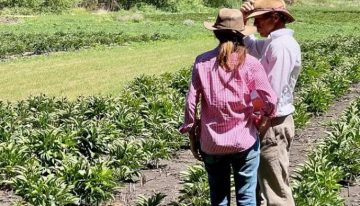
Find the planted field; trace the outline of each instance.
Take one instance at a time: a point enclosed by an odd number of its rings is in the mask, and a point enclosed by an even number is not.
[[[52,201],[56,204],[79,203],[85,205],[94,205],[110,199],[117,183],[123,181],[135,181],[139,179],[141,169],[150,168],[157,168],[160,160],[172,158],[174,152],[187,145],[186,140],[176,131],[182,121],[182,111],[190,73],[190,68],[185,68],[172,74],[166,73],[160,76],[142,76],[137,78],[122,90],[116,98],[108,97],[83,97],[73,101],[65,99],[42,96],[37,96],[15,103],[2,102],[0,106],[1,116],[0,147],[1,177],[4,185],[13,189],[29,203],[37,205],[45,204],[51,196],[59,196]],[[299,127],[305,125],[310,116],[324,113],[336,96],[342,96],[348,89],[350,84],[360,80],[359,56],[347,57],[347,53],[358,49],[359,41],[357,37],[333,37],[326,40],[302,44],[305,62],[303,74],[299,81],[298,93],[302,97],[297,99],[297,107],[296,122]]]
[[[3,52],[3,56],[12,56],[4,62],[0,62],[0,70],[2,74],[0,99],[7,100],[18,100],[26,98],[31,95],[37,95],[41,93],[53,96],[65,96],[73,99],[81,95],[117,95],[125,83],[141,74],[154,74],[168,71],[172,72],[191,65],[196,55],[215,46],[216,42],[210,33],[202,28],[202,22],[210,17],[214,19],[215,13],[201,13],[197,14],[189,13],[180,14],[158,13],[142,13],[144,19],[137,21],[132,20],[134,13],[116,13],[94,14],[81,11],[74,11],[72,15],[49,15],[26,18],[20,18],[18,23],[10,24],[0,24],[0,32],[3,37],[0,41],[0,53]],[[295,35],[300,41],[305,43],[310,40],[323,39],[335,34],[350,35],[360,33],[360,28],[357,24],[360,20],[359,10],[355,8],[343,8],[343,10],[327,8],[313,8],[295,6],[291,8],[298,19],[297,23],[289,26],[295,29]],[[25,58],[21,58],[21,54],[31,55],[35,53],[40,54],[44,52],[49,54]],[[118,20],[118,17],[129,16],[130,20]],[[54,54],[49,51],[67,51]],[[85,49],[94,46],[96,48]]]
[[[18,200],[12,205],[158,205],[170,203],[181,206],[209,206],[207,179],[203,166],[193,166],[184,171],[193,162],[188,150],[188,139],[178,133],[178,129],[183,119],[183,107],[190,77],[191,65],[196,55],[215,47],[217,43],[209,32],[202,28],[203,20],[214,20],[216,10],[207,8],[204,13],[130,12],[96,13],[74,10],[67,14],[26,17],[0,17],[0,45],[0,190],[17,194]],[[298,4],[290,8],[297,18],[297,23],[288,25],[296,31],[296,37],[300,42],[303,54],[303,68],[297,85],[295,104],[296,108],[295,121],[298,128],[309,128],[310,120],[324,115],[334,103],[350,92],[352,85],[360,85],[360,44],[359,31],[360,11],[353,0],[349,5],[341,8],[317,7]],[[359,140],[360,99],[357,99],[336,122],[332,122],[329,135],[318,145],[314,144],[308,160],[296,170],[292,180],[297,206],[341,206],[347,204],[340,192],[342,185],[356,185],[360,175]],[[9,200],[0,192],[0,205]],[[175,169],[167,170],[169,166],[177,165]],[[340,5],[340,1],[334,1],[334,5]],[[137,201],[139,194],[144,195]],[[304,158],[303,153],[296,153]],[[176,159],[179,154],[183,159]]]

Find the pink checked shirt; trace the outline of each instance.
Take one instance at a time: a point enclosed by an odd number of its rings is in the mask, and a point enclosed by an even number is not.
[[[238,69],[228,72],[218,66],[216,60],[218,53],[218,47],[197,57],[192,72],[192,78],[186,100],[185,113],[185,119],[183,124],[180,129],[181,133],[189,132],[193,126],[196,118],[196,108],[199,101],[201,101],[201,109],[200,114],[201,118],[201,133],[200,142],[202,151],[208,154],[226,154],[240,152],[248,149],[255,143],[257,136],[257,130],[253,122],[253,108],[251,98],[251,92],[256,91],[262,100],[266,103],[263,112],[266,115],[273,115],[277,98],[271,87],[264,69],[258,60],[254,57],[247,55],[244,64]],[[232,62],[236,61],[237,56],[233,55]]]

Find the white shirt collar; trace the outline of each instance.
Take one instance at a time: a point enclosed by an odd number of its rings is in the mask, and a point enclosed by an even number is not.
[[[294,32],[293,30],[286,28],[282,28],[284,29],[279,29],[272,32],[270,34],[268,38],[275,39],[281,36],[287,35],[292,36],[293,36]]]

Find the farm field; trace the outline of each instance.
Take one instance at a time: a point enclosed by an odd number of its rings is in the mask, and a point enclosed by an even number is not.
[[[211,49],[216,42],[211,38],[204,38],[206,39],[173,40],[162,42],[156,42],[149,44],[143,44],[113,48],[100,48],[87,50],[76,52],[51,54],[48,56],[42,56],[2,63],[0,69],[2,75],[0,95],[2,99],[9,100],[16,100],[23,99],[30,95],[34,95],[42,93],[49,95],[59,95],[68,97],[73,99],[81,95],[117,95],[125,83],[142,74],[150,75],[176,71],[181,68],[190,68],[195,55],[205,50]]]
[[[0,15],[0,75],[0,205],[101,205],[105,206],[130,205],[184,205],[204,206],[209,205],[205,171],[192,157],[188,149],[188,140],[179,134],[177,130],[182,121],[184,101],[190,75],[190,67],[196,55],[215,46],[216,42],[212,35],[202,28],[202,21],[214,19],[216,9],[208,8],[201,12],[170,13],[161,11],[139,12],[93,12],[77,9],[58,15],[51,14],[27,16]],[[360,205],[360,150],[360,98],[360,25],[360,5],[355,1],[348,1],[346,6],[335,0],[327,5],[320,1],[300,1],[290,8],[297,18],[297,22],[288,26],[295,30],[303,51],[303,69],[297,85],[295,104],[296,108],[295,121],[298,128],[291,159],[292,183],[297,205],[302,206],[328,205],[341,206],[351,206]]]
[[[4,76],[0,83],[0,99],[9,100],[18,100],[42,93],[50,95],[59,95],[74,98],[81,95],[114,95],[131,79],[141,74],[153,74],[161,72],[172,72],[183,67],[190,67],[196,55],[215,46],[216,42],[209,32],[202,28],[202,22],[210,17],[214,19],[215,13],[187,14],[144,14],[144,20],[138,22],[128,21],[120,22],[115,18],[121,14],[108,14],[98,15],[86,13],[82,11],[70,16],[66,15],[54,16],[41,16],[33,18],[23,19],[21,23],[15,24],[0,24],[0,33],[5,34],[9,39],[2,39],[0,55],[13,57],[25,52],[37,54],[59,51],[45,56],[32,56],[24,58],[9,59],[0,63],[0,69]],[[293,11],[298,19],[296,24],[289,26],[296,30],[296,36],[302,43],[312,39],[322,39],[332,35],[357,35],[360,31],[360,27],[356,23],[360,21],[359,12],[356,8],[345,8],[340,11],[333,8],[320,8],[294,7]],[[11,38],[20,39],[24,38],[28,41],[14,42]],[[30,42],[36,42],[35,46]],[[159,58],[159,62],[153,60]],[[92,49],[83,48],[96,47]],[[134,61],[129,61],[130,57]]]

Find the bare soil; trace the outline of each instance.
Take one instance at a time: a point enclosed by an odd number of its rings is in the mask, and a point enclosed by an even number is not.
[[[0,16],[0,24],[16,24],[21,22],[21,19],[17,17],[5,16]]]
[[[159,169],[147,170],[142,171],[142,176],[137,183],[129,183],[122,186],[115,193],[115,199],[112,201],[104,205],[109,206],[133,206],[140,195],[149,196],[156,192],[160,192],[167,195],[164,201],[165,204],[176,201],[182,186],[180,182],[180,173],[186,170],[188,166],[196,164],[197,162],[192,156],[189,150],[180,151],[174,159],[161,161]],[[354,99],[360,96],[360,82],[351,88],[348,94],[335,102],[328,112],[320,116],[312,118],[306,127],[298,131],[292,145],[290,163],[290,170],[292,171],[306,160],[306,155],[320,140],[326,136],[325,132],[329,130],[327,122],[335,121],[350,104]],[[346,201],[346,206],[360,206],[360,188],[359,181],[353,185],[342,189],[342,195]],[[14,196],[12,192],[0,191],[0,206],[10,206],[12,201],[13,202],[21,198]]]
[[[12,191],[4,191],[0,190],[0,206],[11,206],[12,204],[13,203],[17,201],[21,200],[21,198],[15,195],[14,195]]]

